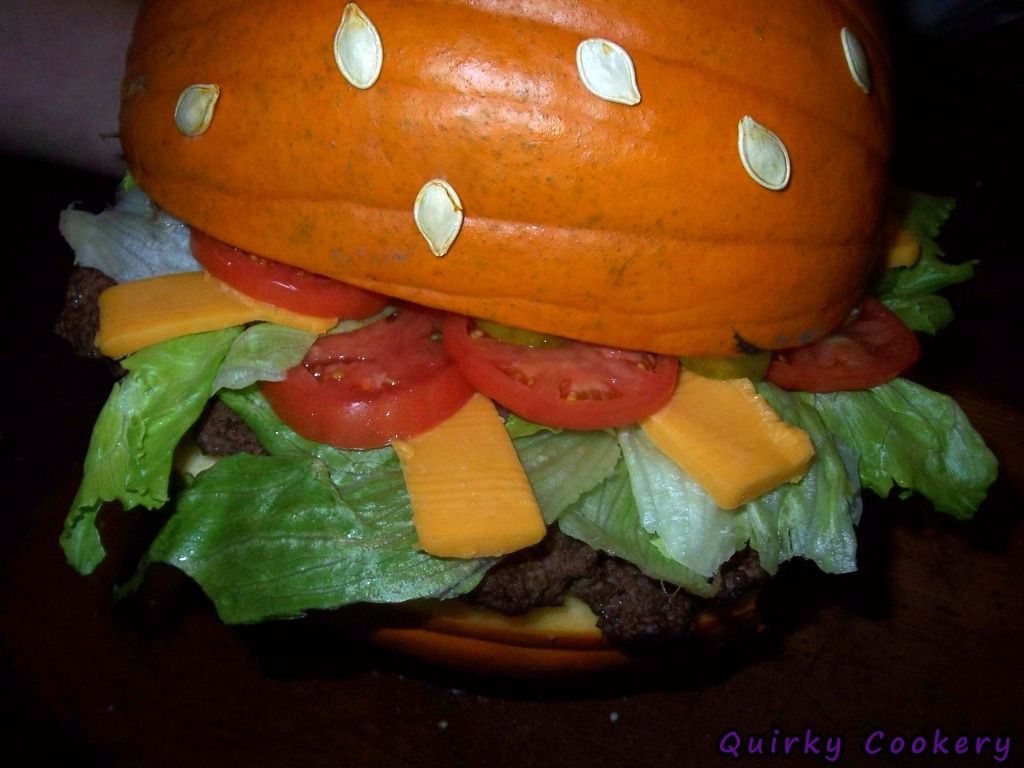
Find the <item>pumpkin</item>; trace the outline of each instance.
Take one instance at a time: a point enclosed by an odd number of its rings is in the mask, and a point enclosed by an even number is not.
[[[359,5],[310,0],[299,5],[266,0],[151,0],[143,7],[128,55],[120,123],[124,151],[134,178],[166,210],[224,241],[264,256],[393,296],[519,327],[623,347],[697,356],[719,356],[804,343],[838,326],[858,302],[876,258],[890,147],[891,94],[882,31],[866,4],[849,0],[609,0],[602,2],[470,0],[360,0]]]

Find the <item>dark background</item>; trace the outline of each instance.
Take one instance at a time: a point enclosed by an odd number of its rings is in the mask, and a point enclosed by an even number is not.
[[[845,737],[842,765],[885,764],[864,757],[858,745],[868,733],[1012,736],[1011,764],[1024,764],[1024,591],[1017,577],[1024,550],[1020,513],[1024,484],[1024,376],[1021,372],[1022,310],[1020,105],[1024,102],[1024,25],[1019,21],[992,26],[992,18],[920,19],[892,14],[899,111],[894,178],[909,187],[957,197],[958,207],[941,240],[951,260],[981,259],[977,279],[948,291],[959,321],[927,345],[917,379],[956,396],[1002,459],[1003,474],[976,520],[963,525],[937,517],[920,503],[868,502],[861,530],[861,572],[830,578],[798,565],[786,570],[764,599],[770,629],[741,649],[664,669],[561,682],[487,680],[419,667],[346,639],[325,619],[238,629],[224,627],[189,585],[156,586],[154,600],[111,606],[109,587],[123,565],[115,554],[91,579],[79,578],[66,567],[56,542],[93,420],[110,386],[106,367],[79,361],[50,333],[72,257],[56,230],[59,210],[74,202],[97,211],[112,200],[114,182],[24,158],[0,158],[6,190],[3,226],[7,287],[3,302],[3,366],[8,382],[0,439],[4,498],[0,526],[0,750],[20,765],[502,765],[567,764],[726,765],[738,762],[717,753],[718,737],[733,728],[745,735],[814,732]],[[745,758],[750,765],[822,764],[821,757]],[[988,758],[947,758],[949,765],[991,765]],[[904,755],[891,764],[946,764]],[[124,530],[111,522],[108,534],[118,540]]]

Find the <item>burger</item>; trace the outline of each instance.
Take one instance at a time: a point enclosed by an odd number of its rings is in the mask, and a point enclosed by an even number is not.
[[[66,210],[61,227],[80,264],[60,327],[119,363],[122,372],[97,422],[61,543],[73,568],[89,574],[106,554],[95,520],[104,504],[165,510],[166,520],[125,590],[135,587],[154,563],[170,564],[195,579],[226,623],[261,622],[357,605],[388,608],[354,613],[380,643],[445,663],[506,672],[570,672],[626,662],[650,647],[721,638],[757,624],[757,590],[786,561],[802,557],[830,574],[854,571],[862,491],[924,495],[940,511],[965,519],[977,509],[996,474],[996,462],[955,402],[901,376],[920,356],[917,332],[933,333],[951,320],[950,304],[935,291],[971,276],[972,265],[945,263],[935,237],[953,202],[889,187],[891,96],[884,32],[870,5],[852,0],[533,3],[247,3],[243,9],[215,0],[149,0],[140,12],[127,58],[120,133],[128,168],[116,207],[97,215]]]

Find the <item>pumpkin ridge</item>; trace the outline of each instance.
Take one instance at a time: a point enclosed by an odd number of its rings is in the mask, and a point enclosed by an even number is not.
[[[384,205],[374,205],[344,198],[334,193],[320,197],[307,195],[263,194],[256,196],[246,190],[235,190],[203,180],[194,180],[187,176],[177,176],[174,181],[181,186],[215,190],[226,197],[249,200],[258,204],[262,202],[289,202],[319,204],[337,204],[341,207],[380,214],[390,214],[403,221],[412,222],[411,203],[408,211]],[[584,225],[572,226],[544,223],[545,230],[566,234],[600,233],[622,236],[630,241],[644,242],[653,240],[706,245],[733,245],[745,243],[749,238],[741,233],[731,236],[708,236],[639,227],[634,230],[601,226],[597,223],[588,223]],[[769,245],[788,245],[811,248],[829,246],[857,246],[856,239],[838,240],[832,235],[824,234],[819,237],[795,237],[791,231],[783,235],[759,237],[759,242]],[[474,227],[511,225],[516,228],[533,227],[538,222],[476,215],[466,212],[464,229],[469,232]],[[154,201],[160,204],[159,197],[154,195]],[[269,254],[257,254],[270,258],[274,257]],[[177,215],[174,210],[166,208],[173,215]]]
[[[820,125],[827,126],[850,142],[867,148],[876,159],[888,161],[888,152],[873,145],[875,137],[871,135],[860,135],[852,131],[842,122],[833,119],[829,116],[816,113],[806,105],[795,99],[790,98],[752,81],[746,81],[728,74],[717,72],[705,65],[689,63],[674,59],[663,59],[664,62],[701,72],[709,79],[715,79],[745,92],[755,92],[767,100],[783,105],[792,113],[798,113]],[[737,115],[737,123],[742,115]]]
[[[579,39],[594,37],[609,37],[629,50],[631,55],[636,51],[643,51],[652,56],[666,56],[627,38],[619,38],[605,29],[595,29],[583,24],[559,23],[552,20],[521,14],[522,9],[517,5],[504,2],[497,2],[491,5],[483,3],[470,3],[465,0],[459,0],[460,7],[469,12],[483,15],[496,16],[565,32]],[[811,48],[811,38],[792,29],[778,25],[773,28],[792,44],[796,44]],[[738,24],[747,23],[749,14],[743,11],[732,13],[724,9],[724,4],[716,4],[714,14],[716,18],[728,17],[731,22]],[[844,11],[850,16],[857,15],[850,12],[848,4],[844,3]],[[423,4],[438,5],[437,0],[426,0]],[[702,9],[690,9],[694,14]],[[835,31],[838,38],[839,26]],[[858,18],[858,22],[863,22],[863,18]]]
[[[814,113],[813,106],[762,85],[754,78],[746,79],[729,72],[722,72],[697,59],[678,57],[642,46],[630,45],[630,52],[634,59],[645,57],[659,63],[688,69],[730,87],[738,92],[755,92],[764,101],[772,102],[784,108],[828,127],[848,141],[868,148],[876,159],[887,161],[888,155],[884,148],[879,146],[871,132],[859,135],[841,121],[833,119],[829,114]],[[390,89],[424,93],[436,90],[436,83],[421,83],[409,77],[397,79],[393,70],[386,69],[382,77]],[[276,80],[288,81],[292,76],[289,72],[263,73],[231,72],[232,81],[244,84],[251,82],[262,84]],[[495,94],[453,90],[453,93],[476,100],[486,100],[492,103],[521,105],[529,102],[525,99],[503,98]],[[575,30],[542,19],[514,17],[518,20],[575,35]],[[177,98],[178,91],[171,88],[150,90],[151,95],[165,94]],[[842,57],[837,27],[833,48],[835,57]],[[817,47],[817,42],[812,46],[803,36],[785,33],[807,47]],[[467,12],[484,14],[480,8],[466,7]],[[700,98],[694,98],[694,107],[699,107]],[[643,109],[643,101],[637,108]],[[644,70],[638,63],[638,70]],[[736,121],[743,115],[737,115]],[[538,105],[542,110],[545,105]]]
[[[706,77],[728,85],[737,91],[758,93],[764,100],[777,103],[792,113],[797,113],[821,125],[827,126],[850,142],[867,148],[876,159],[888,161],[888,151],[876,145],[877,137],[869,132],[859,134],[851,130],[842,122],[833,119],[829,116],[814,112],[812,108],[796,99],[791,98],[751,81],[716,71],[709,65],[694,61],[659,56],[655,53],[632,53],[634,61],[639,62],[644,55],[654,61],[688,69],[700,73]],[[454,91],[458,95],[478,101],[482,100],[519,105],[530,102],[513,98],[502,98],[496,95]],[[388,86],[397,91],[405,89],[416,92],[432,92],[434,88],[407,80],[389,79]],[[694,106],[699,107],[700,98],[694,98]],[[644,106],[642,101],[636,108],[642,110]],[[734,125],[722,126],[732,130]],[[737,123],[742,115],[736,115]],[[843,55],[840,49],[836,55]],[[836,39],[838,44],[839,37],[837,32]],[[637,63],[638,70],[643,68]]]
[[[567,34],[582,38],[608,34],[599,30],[586,29],[584,24],[559,23],[552,20],[518,13],[519,8],[503,2],[487,5],[462,1],[459,5],[464,13],[496,16],[534,25],[559,30]],[[240,8],[252,14],[260,4],[260,0],[218,0],[209,0],[198,7],[208,11],[207,15],[196,14],[191,6],[189,20],[176,23],[163,22],[159,33],[161,37],[194,27],[197,23],[209,23],[221,17],[239,13]],[[833,0],[841,6],[843,15],[854,20],[857,34],[870,38],[871,50],[883,56],[887,69],[891,62],[883,35],[877,33],[877,26],[857,3],[846,0]],[[809,46],[810,38],[777,25],[777,31],[792,42]],[[629,49],[643,50],[652,55],[658,55],[654,50],[636,46],[632,41]],[[424,2],[410,3],[406,5],[437,6],[433,0]],[[743,21],[743,13],[731,13],[730,19]],[[724,15],[721,7],[717,7],[715,13],[720,16]],[[272,4],[272,0],[263,0],[268,4]]]
[[[709,79],[714,79],[746,91],[759,93],[766,102],[775,102],[793,114],[797,113],[811,121],[830,128],[847,142],[864,148],[877,160],[887,162],[889,155],[885,150],[875,145],[872,136],[858,134],[848,128],[844,123],[816,113],[797,100],[785,97],[769,89],[723,74],[714,72],[711,68],[698,64],[685,63],[677,60],[665,59],[661,61],[702,73]],[[512,97],[503,98],[492,94],[483,95],[456,91],[455,95],[477,102],[484,100],[491,103],[521,106],[530,102]],[[387,86],[395,91],[407,90],[422,93],[431,92],[430,87],[409,82],[390,80]],[[233,81],[244,84],[248,81],[264,83],[275,80],[287,81],[288,77],[284,75],[265,75],[259,76],[233,75]],[[179,93],[171,89],[151,88],[148,93],[155,97],[163,95],[176,99]],[[546,115],[542,108],[533,108],[532,113]],[[731,130],[734,126],[722,126]],[[737,115],[737,122],[742,115]],[[283,197],[274,199],[290,199]]]

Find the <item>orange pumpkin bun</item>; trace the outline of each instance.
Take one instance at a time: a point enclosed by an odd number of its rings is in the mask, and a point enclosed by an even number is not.
[[[878,21],[865,4],[851,0],[714,0],[574,3],[552,0],[531,3],[362,0],[358,5],[310,0],[300,8],[271,0],[150,0],[141,13],[126,64],[120,134],[132,175],[160,205],[198,228],[245,250],[384,294],[513,326],[626,348],[700,356],[729,356],[749,346],[772,349],[808,342],[837,326],[858,303],[876,258],[889,155],[889,63]]]

